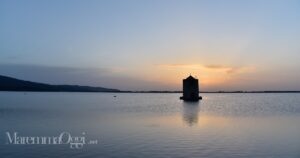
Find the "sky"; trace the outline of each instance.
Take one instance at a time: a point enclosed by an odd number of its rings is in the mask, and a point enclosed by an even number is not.
[[[182,80],[191,74],[199,79],[200,91],[233,90],[300,90],[300,0],[253,0],[249,1],[233,0],[125,0],[25,0],[0,0],[0,75],[5,75],[21,79],[56,84],[75,84],[106,87],[124,90],[182,90]]]

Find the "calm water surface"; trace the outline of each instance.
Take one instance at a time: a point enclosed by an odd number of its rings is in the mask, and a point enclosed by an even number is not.
[[[181,157],[204,157],[215,158],[234,157],[239,158],[244,157],[249,158],[254,157],[269,158],[300,158],[300,94],[202,94],[203,100],[198,103],[186,103],[179,100],[180,94],[146,94],[106,93],[44,93],[0,92],[0,157],[4,158],[67,157],[79,158],[84,157],[114,158],[137,157],[145,158],[156,157],[168,157],[172,158]],[[87,140],[98,140],[97,144],[85,144],[82,149],[71,149],[69,145],[64,144],[56,145],[24,145],[8,144],[7,132],[17,132],[21,136],[56,136],[65,131],[75,136],[82,136],[83,131]]]

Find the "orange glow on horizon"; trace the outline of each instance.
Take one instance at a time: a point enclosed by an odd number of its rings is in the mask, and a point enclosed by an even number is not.
[[[173,85],[181,88],[182,80],[191,74],[191,75],[199,79],[200,88],[201,87],[205,88],[225,85],[235,81],[239,76],[239,75],[254,72],[255,68],[250,66],[248,67],[237,67],[217,65],[212,65],[190,64],[170,64],[168,65],[159,65],[154,68],[150,68],[146,71],[147,73],[145,76],[163,84]]]

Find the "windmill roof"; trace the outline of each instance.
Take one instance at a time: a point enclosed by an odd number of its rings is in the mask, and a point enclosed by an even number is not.
[[[186,80],[197,80],[197,79],[190,75],[190,76],[185,79]]]

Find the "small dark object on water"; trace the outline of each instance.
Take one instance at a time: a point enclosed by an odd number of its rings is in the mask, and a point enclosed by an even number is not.
[[[113,96],[116,97],[116,96],[117,95]]]
[[[190,75],[190,76],[183,80],[183,96],[179,98],[185,101],[198,101],[203,99],[201,98],[203,97],[199,96],[199,92],[198,79],[195,78]]]

